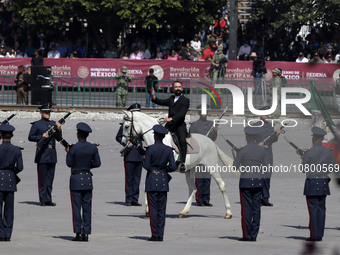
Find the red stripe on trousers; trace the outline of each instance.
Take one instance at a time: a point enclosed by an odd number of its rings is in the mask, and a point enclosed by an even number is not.
[[[240,194],[241,210],[241,228],[242,226],[243,237],[247,238],[247,229],[246,225],[245,210],[243,194],[240,188]]]
[[[127,188],[127,162],[124,162],[125,174],[125,194],[126,196]],[[127,202],[126,200],[125,202]]]
[[[152,210],[150,201],[149,196],[149,192],[147,192],[147,196],[148,204],[149,212],[150,224],[152,236],[154,236],[154,230],[152,216]]]
[[[74,234],[75,232],[75,221],[74,212],[73,197],[72,191],[70,191],[71,202],[72,210],[72,214],[73,228]]]
[[[310,202],[307,196],[306,195],[307,204],[309,215],[309,222],[310,238],[314,239],[313,238],[313,231],[312,227],[311,214],[310,206]]]
[[[39,168],[39,164],[37,164],[37,168],[38,182],[38,187],[39,201],[41,204],[40,190],[40,179]]]

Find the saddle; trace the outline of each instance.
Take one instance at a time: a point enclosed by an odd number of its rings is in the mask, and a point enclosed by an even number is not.
[[[186,138],[187,148],[187,154],[198,154],[200,150],[200,147],[197,141],[191,136]],[[176,132],[171,132],[171,144],[172,148],[176,151],[177,154],[180,154],[180,151],[179,140]]]

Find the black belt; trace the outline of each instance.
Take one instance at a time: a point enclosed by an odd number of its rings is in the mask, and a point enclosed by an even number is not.
[[[46,145],[42,148],[49,149],[55,149],[55,145],[53,145],[47,144],[49,145]]]
[[[148,170],[149,173],[166,173],[166,169],[151,169],[153,170]]]
[[[90,170],[72,170],[72,174],[85,174],[90,173],[91,174]]]
[[[9,170],[5,169],[7,170],[0,170],[0,172],[14,172],[14,170]]]

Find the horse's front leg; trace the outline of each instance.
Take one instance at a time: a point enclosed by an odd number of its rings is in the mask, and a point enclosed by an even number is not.
[[[193,168],[191,169],[185,173],[186,177],[186,181],[189,189],[189,197],[185,206],[183,210],[179,213],[178,218],[185,218],[187,214],[188,214],[193,201],[195,197],[196,192],[197,192],[195,184],[195,168]]]

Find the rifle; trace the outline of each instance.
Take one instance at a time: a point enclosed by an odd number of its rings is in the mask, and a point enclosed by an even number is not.
[[[274,132],[264,139],[262,142],[264,145],[270,146],[272,144],[266,144],[269,139],[271,141],[276,135],[276,131],[274,131]],[[281,126],[280,129],[282,134],[283,134],[286,132],[283,130],[284,126]]]
[[[232,148],[234,150],[238,153],[240,150],[241,152],[241,149],[235,146],[230,140],[226,139],[226,141]]]
[[[146,151],[143,149],[142,145],[141,145],[135,141],[136,140],[131,139],[129,144],[126,145],[120,152],[121,156],[125,156],[126,153],[130,151],[131,151],[131,150],[134,146],[135,148],[141,155],[145,155]]]
[[[9,124],[9,121],[17,114],[15,113],[11,115],[3,121],[2,120],[1,125],[8,124]]]
[[[213,125],[207,133],[206,136],[210,138],[211,140],[213,136],[216,131],[215,129],[214,131],[214,127]],[[219,120],[223,117],[226,112],[228,108],[228,105],[220,115],[219,114],[218,120]]]
[[[302,157],[304,155],[305,151],[301,149],[296,145],[292,142],[290,141],[285,137],[284,138],[296,151],[296,153]]]
[[[64,139],[57,131],[55,134],[55,136],[56,140],[63,146],[66,148],[70,147],[68,148],[70,148],[75,144],[71,144]],[[94,145],[99,146],[101,145],[98,143],[94,143]]]
[[[40,151],[44,146],[46,144],[47,144],[51,136],[52,135],[58,133],[58,130],[57,125],[53,125],[55,126],[50,127],[50,129],[45,132],[48,134],[49,138],[42,137],[40,141],[37,143],[37,147]],[[65,122],[66,118],[68,118],[72,113],[75,109],[74,109],[69,112],[63,117],[58,121],[62,126]]]

